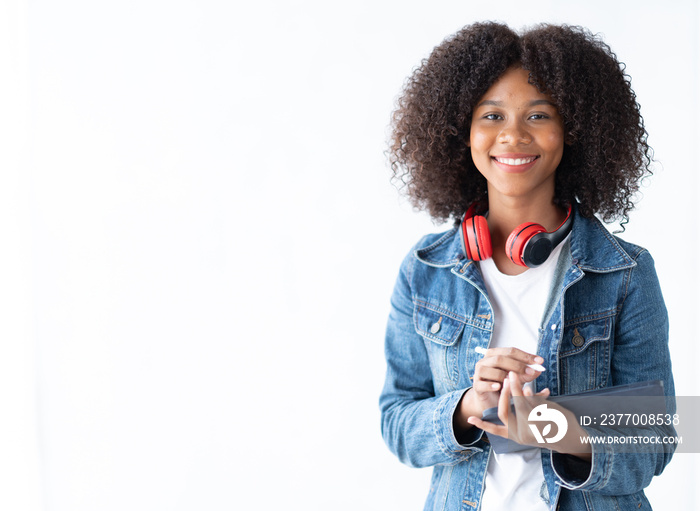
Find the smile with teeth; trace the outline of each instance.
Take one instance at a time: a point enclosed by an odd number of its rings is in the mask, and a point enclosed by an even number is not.
[[[508,165],[515,166],[529,164],[539,157],[537,156],[530,156],[532,157],[515,158],[511,158],[493,157],[497,162]]]

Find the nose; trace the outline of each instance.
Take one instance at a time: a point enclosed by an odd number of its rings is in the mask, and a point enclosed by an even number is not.
[[[517,145],[528,144],[533,140],[527,128],[521,120],[517,119],[511,119],[503,125],[503,127],[499,135],[499,142],[506,144]]]

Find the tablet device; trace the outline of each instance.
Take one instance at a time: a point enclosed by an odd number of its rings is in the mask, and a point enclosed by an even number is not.
[[[584,416],[591,417],[600,417],[607,414],[642,414],[647,415],[666,414],[666,402],[662,380],[654,380],[618,386],[608,387],[573,394],[549,397],[546,401],[555,403],[573,412],[579,419]],[[495,453],[515,452],[533,448],[519,444],[510,439],[486,433]],[[483,411],[482,420],[499,425],[503,424],[497,414],[498,408],[494,407]],[[516,412],[511,398],[511,413]]]

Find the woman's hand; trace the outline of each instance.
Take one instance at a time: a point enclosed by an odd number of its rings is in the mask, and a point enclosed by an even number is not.
[[[472,424],[467,421],[470,416],[482,417],[484,410],[498,405],[504,380],[511,372],[519,376],[521,382],[531,382],[542,373],[527,366],[531,364],[541,364],[545,361],[540,357],[512,347],[510,348],[492,348],[487,350],[483,358],[476,363],[472,386],[464,395],[457,408],[454,418],[454,424],[457,431],[464,431],[470,428]]]
[[[489,433],[508,438],[520,444],[541,448],[545,447],[558,452],[571,454],[586,460],[590,460],[591,452],[590,444],[581,441],[587,434],[579,424],[574,414],[564,408],[546,400],[549,395],[548,388],[535,395],[529,387],[524,388],[522,381],[516,373],[510,372],[504,380],[498,403],[498,416],[504,425],[498,425],[484,421],[474,415],[468,418],[469,423]],[[557,410],[563,414],[566,419],[567,428],[566,433],[559,441],[552,443],[541,443],[535,436],[528,421],[530,413],[535,407],[546,403],[548,408]],[[513,397],[515,412],[513,417],[510,404],[511,397]]]

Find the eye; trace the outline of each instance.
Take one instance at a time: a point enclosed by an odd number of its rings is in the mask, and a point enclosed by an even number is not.
[[[532,114],[529,118],[533,120],[538,120],[549,119],[550,117],[549,115],[542,113],[537,113],[536,114]]]
[[[501,120],[503,117],[499,114],[494,113],[490,113],[485,115],[481,118],[488,120]]]

